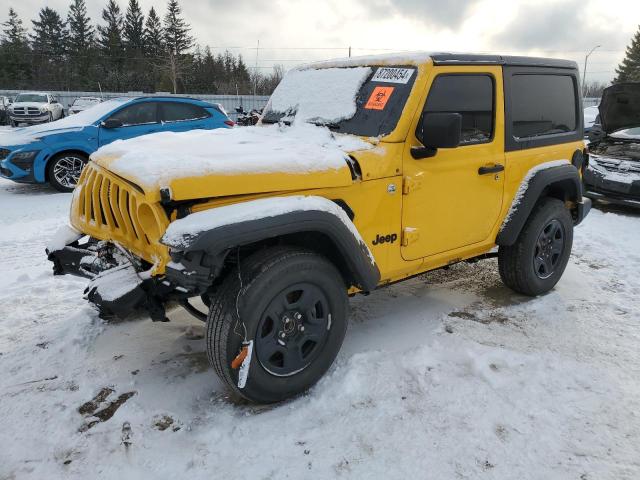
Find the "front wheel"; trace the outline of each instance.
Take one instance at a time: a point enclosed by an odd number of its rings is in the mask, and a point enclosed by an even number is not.
[[[571,253],[573,237],[573,221],[570,213],[562,201],[554,198],[545,198],[535,207],[513,246],[500,246],[498,257],[500,275],[504,283],[514,291],[531,296],[536,296],[547,292],[553,288],[561,277],[567,265]]]
[[[54,189],[63,192],[71,192],[76,186],[82,171],[88,160],[86,156],[80,153],[75,152],[71,153],[62,153],[56,156],[49,162],[48,169],[49,182]]]
[[[207,354],[218,375],[234,392],[255,403],[273,403],[296,395],[306,390],[318,381],[332,364],[340,348],[346,332],[348,313],[347,289],[341,274],[331,262],[315,252],[294,247],[276,247],[258,252],[240,262],[240,276],[237,270],[232,271],[211,301],[207,324]],[[236,361],[247,342],[252,342],[251,356],[245,363],[249,366],[243,381]]]

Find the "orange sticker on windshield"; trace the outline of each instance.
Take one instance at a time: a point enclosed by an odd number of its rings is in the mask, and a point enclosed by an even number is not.
[[[395,87],[389,87],[379,86],[374,89],[365,106],[364,109],[382,110],[384,109]]]

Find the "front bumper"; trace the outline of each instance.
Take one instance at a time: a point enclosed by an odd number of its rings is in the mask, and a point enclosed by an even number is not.
[[[0,177],[6,178],[21,183],[43,183],[45,180],[45,166],[46,162],[50,156],[50,150],[41,142],[5,147],[0,146]],[[37,152],[31,159],[25,160],[24,159],[16,160],[15,158],[18,153],[36,151]]]
[[[47,123],[49,120],[49,112],[39,115],[17,115],[8,114],[11,121],[19,125],[22,124],[34,125],[35,124]]]
[[[46,250],[48,260],[52,262],[54,275],[64,275],[68,274],[86,278],[90,281],[84,293],[87,300],[97,306],[102,316],[126,318],[140,311],[146,312],[153,321],[166,321],[165,304],[171,301],[186,303],[187,296],[176,290],[162,278],[151,276],[150,271],[142,271],[128,259],[122,260],[104,252],[113,252],[113,245],[91,239],[82,245],[78,239],[60,248]]]
[[[595,199],[605,199],[613,203],[631,206],[640,206],[640,175],[634,173],[624,174],[616,172],[610,172],[591,160],[589,167],[585,170],[583,178],[584,184],[585,196]]]

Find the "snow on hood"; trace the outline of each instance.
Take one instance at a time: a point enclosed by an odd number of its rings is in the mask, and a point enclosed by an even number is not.
[[[609,134],[618,130],[636,127],[640,127],[640,82],[635,83],[624,83],[612,85],[604,90],[599,107],[600,117],[600,121],[603,131]]]
[[[77,131],[96,122],[101,119],[119,106],[131,100],[130,98],[118,98],[101,103],[90,107],[77,114],[63,118],[53,122],[21,128],[18,128],[5,131],[0,131],[0,146],[13,146],[27,144],[32,142],[41,137],[70,131]]]
[[[236,175],[246,173],[308,173],[346,168],[346,152],[373,148],[373,145],[354,136],[333,134],[326,128],[308,124],[301,124],[290,127],[276,125],[209,130],[195,130],[187,132],[164,132],[138,137],[133,139],[116,141],[100,149],[92,155],[92,160],[118,174],[144,185],[166,186],[174,179],[212,175]]]
[[[361,87],[371,73],[371,67],[356,67],[354,68],[335,68],[300,70],[292,70],[286,74],[273,93],[266,109],[278,113],[295,115],[297,121],[318,121],[324,123],[336,123],[353,117],[356,112],[356,97]]]
[[[610,135],[613,138],[637,140],[640,141],[640,127],[635,127],[637,128],[632,128],[620,130]]]

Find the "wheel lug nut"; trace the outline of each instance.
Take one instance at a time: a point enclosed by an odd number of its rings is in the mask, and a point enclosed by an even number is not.
[[[299,312],[295,312],[294,315],[293,315],[296,320],[300,320],[302,317],[300,313]]]
[[[305,329],[304,325],[299,325],[298,329],[299,329],[300,332],[303,332]]]
[[[286,336],[285,332],[280,332],[279,335],[280,338],[285,338]]]

